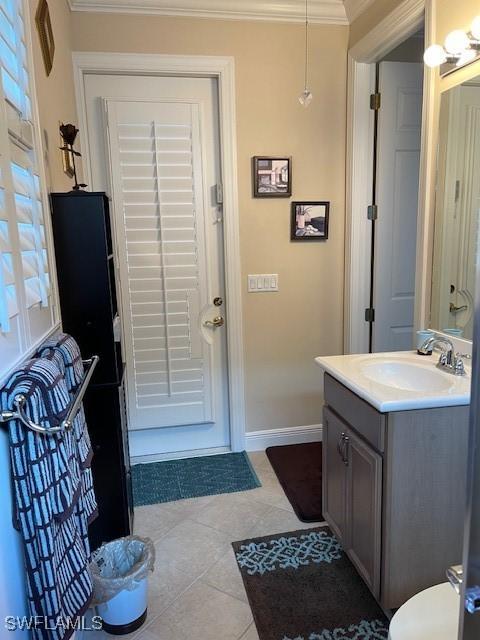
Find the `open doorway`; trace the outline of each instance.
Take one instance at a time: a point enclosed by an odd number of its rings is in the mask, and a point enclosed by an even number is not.
[[[371,106],[374,113],[373,141],[372,204],[368,209],[372,237],[371,242],[370,303],[364,318],[369,325],[369,352],[379,352],[409,350],[413,343],[415,290],[416,236],[417,229],[423,94],[423,55],[424,37],[423,28],[398,46],[375,65],[375,91],[372,95]]]
[[[423,216],[418,217],[418,203],[425,198],[425,166],[420,167],[420,159],[430,128],[431,110],[422,106],[430,103],[431,77],[424,79],[422,59],[425,39],[430,40],[431,19],[418,7],[412,5],[401,21],[386,20],[349,50],[349,70],[346,258],[344,349],[346,353],[359,353],[403,350],[412,348],[418,303],[415,293],[421,270],[416,271],[417,247],[423,236]],[[421,230],[417,240],[417,222]]]

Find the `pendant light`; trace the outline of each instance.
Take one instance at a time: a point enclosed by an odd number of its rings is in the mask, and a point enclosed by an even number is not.
[[[305,0],[305,51],[304,74],[304,89],[300,95],[298,99],[301,105],[307,108],[313,99],[313,95],[308,88],[308,74],[309,52],[309,40],[308,5],[308,0]]]

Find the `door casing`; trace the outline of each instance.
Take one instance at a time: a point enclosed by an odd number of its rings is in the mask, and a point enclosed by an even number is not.
[[[74,52],[73,57],[74,77],[81,145],[84,163],[84,176],[86,184],[92,184],[91,159],[87,131],[87,120],[84,79],[86,75],[116,73],[127,75],[170,75],[192,77],[211,77],[217,79],[219,91],[219,118],[221,145],[221,171],[223,180],[225,286],[228,294],[225,301],[229,324],[227,332],[228,376],[228,387],[230,418],[230,438],[232,451],[242,451],[245,447],[245,420],[243,326],[241,288],[241,271],[239,229],[239,208],[238,201],[234,61],[233,57],[201,56],[176,56],[156,54],[92,53]],[[195,450],[183,454],[196,455]],[[198,455],[206,455],[204,450]]]

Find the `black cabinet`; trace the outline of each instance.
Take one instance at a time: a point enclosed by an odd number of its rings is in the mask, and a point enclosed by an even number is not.
[[[120,343],[114,341],[114,319],[118,312],[108,198],[102,193],[82,193],[82,195],[55,193],[51,195],[53,228],[61,311],[64,330],[75,337],[85,357],[93,353],[99,355],[100,361],[92,379],[92,384],[121,382],[122,362]]]
[[[51,193],[52,220],[63,330],[77,340],[84,358],[96,353],[101,358],[84,399],[86,416],[94,453],[92,466],[96,493],[100,515],[90,528],[90,540],[93,549],[102,542],[127,535],[132,531],[133,511],[125,401],[124,378],[121,343],[115,340],[115,325],[118,320],[118,314],[111,226],[108,199],[104,193]]]

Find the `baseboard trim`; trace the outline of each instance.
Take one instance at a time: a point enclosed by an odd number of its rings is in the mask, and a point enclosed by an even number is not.
[[[313,442],[322,440],[322,424],[312,425],[261,430],[245,433],[246,447],[246,451],[259,451],[264,450],[270,446],[277,446]]]
[[[261,430],[245,433],[245,447],[246,451],[261,451],[270,446],[278,446],[292,444],[297,444],[320,441],[322,440],[322,424],[291,427]],[[166,453],[158,453],[147,455],[136,455],[131,456],[131,465],[169,460],[220,454],[229,452],[231,449],[227,447],[216,447],[218,448],[192,450]]]
[[[184,451],[164,453],[158,453],[147,455],[143,455],[131,456],[130,460],[132,465],[170,460],[181,459],[196,457],[207,456],[227,453],[232,450],[228,447],[215,447],[217,448],[204,449],[200,449]]]

